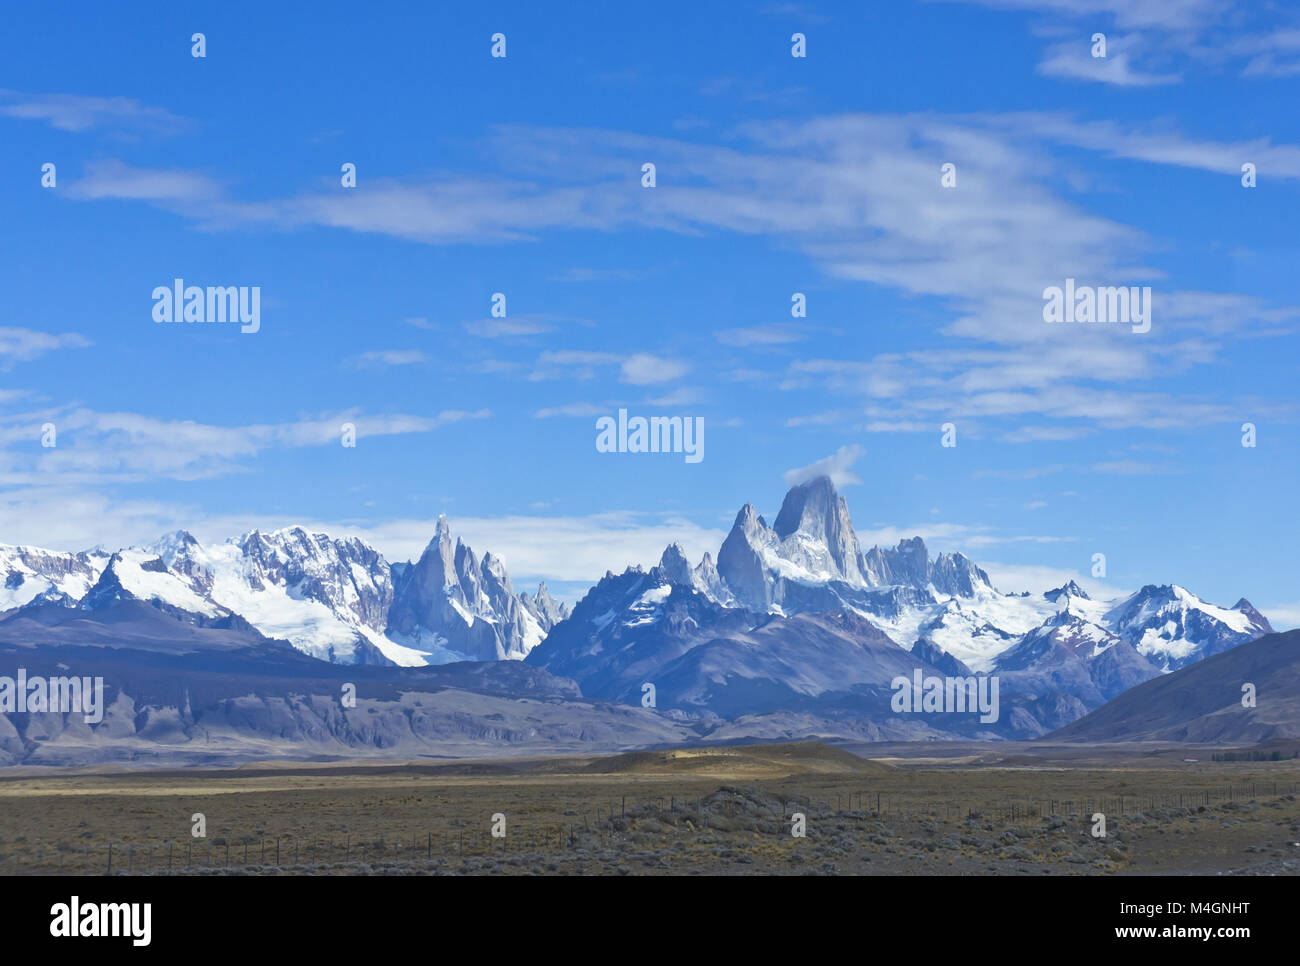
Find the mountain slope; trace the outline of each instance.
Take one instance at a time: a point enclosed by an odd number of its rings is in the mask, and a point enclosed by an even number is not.
[[[1266,635],[1130,689],[1091,713],[1053,733],[1049,738],[1070,741],[1172,741],[1253,743],[1278,738],[1300,738],[1300,630]],[[1256,707],[1242,707],[1243,685],[1254,684]]]
[[[517,661],[448,664],[434,667],[342,666],[312,658],[252,630],[197,626],[143,601],[124,598],[90,612],[45,603],[0,615],[0,664],[27,672],[28,679],[72,674],[103,679],[103,719],[88,722],[82,712],[21,712],[0,708],[0,764],[82,765],[113,760],[138,764],[223,764],[270,757],[304,758],[373,756],[396,757],[505,754],[523,748],[535,753],[622,749],[684,742],[697,736],[689,725],[646,710],[584,700],[573,683]],[[355,688],[355,706],[343,700]]]

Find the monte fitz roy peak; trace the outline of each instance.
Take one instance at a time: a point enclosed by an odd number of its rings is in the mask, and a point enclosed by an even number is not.
[[[488,552],[481,560],[459,539],[453,540],[446,518],[439,516],[434,537],[416,562],[391,564],[375,549],[356,537],[337,539],[295,527],[264,533],[256,530],[219,545],[204,546],[185,530],[171,533],[150,547],[62,554],[28,547],[0,546],[0,611],[53,605],[98,612],[122,601],[143,601],[188,624],[256,631],[317,658],[335,663],[416,666],[464,661],[522,660],[568,612],[541,584],[535,596],[515,593],[501,560]]]
[[[1243,599],[1230,609],[1209,604],[1178,585],[1152,586],[1112,600],[1094,600],[1073,581],[1040,595],[1000,593],[983,570],[960,553],[932,555],[919,537],[901,541],[897,547],[862,550],[843,498],[825,476],[791,488],[772,526],[749,504],[741,509],[715,560],[708,554],[693,568],[678,545],[667,547],[657,567],[607,574],[525,661],[576,681],[585,695],[629,703],[639,702],[646,682],[654,684],[658,706],[726,716],[798,712],[823,720],[847,715],[879,723],[868,733],[877,737],[918,737],[917,727],[891,731],[899,717],[889,713],[890,683],[895,676],[996,674],[1003,688],[1004,720],[996,730],[970,725],[971,736],[1039,735],[1069,723],[1132,686],[1272,632],[1267,620]]]

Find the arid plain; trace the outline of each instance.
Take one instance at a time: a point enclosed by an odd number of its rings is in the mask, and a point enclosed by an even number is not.
[[[1215,749],[1124,746],[936,745],[932,747],[863,746],[854,750],[809,742],[636,752],[613,756],[369,763],[265,763],[224,770],[14,770],[0,777],[0,874],[299,874],[864,874],[869,875],[1300,874],[1300,764],[1279,748],[1281,760],[1218,761]],[[804,816],[804,837],[793,835],[797,812]]]

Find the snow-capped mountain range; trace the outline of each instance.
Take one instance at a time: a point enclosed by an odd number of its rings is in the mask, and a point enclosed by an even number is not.
[[[1243,599],[1230,609],[1207,603],[1180,586],[1151,586],[1112,600],[1094,600],[1073,581],[1041,595],[1002,593],[984,571],[960,553],[932,555],[919,537],[901,541],[897,547],[861,549],[843,498],[824,476],[790,489],[772,526],[749,504],[741,509],[714,562],[708,554],[692,569],[678,545],[667,547],[658,566],[606,575],[527,659],[551,672],[575,678],[585,693],[629,702],[639,697],[642,682],[673,682],[659,703],[717,710],[745,705],[752,712],[809,700],[840,706],[863,697],[866,681],[887,688],[877,672],[893,649],[911,665],[954,674],[997,673],[1016,697],[1024,733],[1040,733],[1068,722],[1131,686],[1273,631],[1265,618]],[[831,659],[831,667],[793,669],[795,652],[805,660]],[[842,615],[833,628],[796,619],[806,615]],[[857,647],[843,647],[845,628]]]
[[[192,626],[254,632],[335,664],[429,665],[461,661],[521,660],[576,682],[585,696],[639,704],[645,682],[657,683],[659,707],[709,714],[736,715],[794,710],[819,715],[850,713],[877,720],[892,677],[911,668],[948,675],[998,674],[1008,707],[1004,733],[1039,734],[1068,723],[1134,685],[1249,641],[1273,629],[1244,598],[1229,609],[1208,603],[1180,586],[1147,586],[1131,595],[1096,601],[1073,581],[1041,595],[1005,593],[994,587],[987,573],[959,552],[931,555],[921,537],[863,551],[844,500],[827,477],[792,487],[771,526],[750,504],[743,507],[717,553],[692,567],[678,544],[667,547],[656,567],[606,574],[570,612],[540,586],[535,596],[515,592],[502,561],[489,552],[480,558],[439,518],[433,538],[415,562],[392,563],[358,537],[336,539],[297,527],[252,533],[206,547],[182,530],[146,547],[61,553],[26,547],[0,547],[0,612],[58,607],[102,612],[126,602],[142,602]]]
[[[535,596],[515,593],[501,560],[488,553],[480,560],[465,543],[453,539],[446,519],[440,516],[433,538],[417,562],[391,564],[374,548],[356,537],[337,539],[295,527],[265,533],[255,530],[221,544],[205,546],[184,530],[169,534],[151,546],[108,552],[59,553],[27,547],[0,546],[0,611],[49,604],[94,611],[128,599],[146,602],[181,620],[205,626],[242,626],[243,621],[267,637],[286,641],[305,654],[335,663],[416,666],[456,661],[523,659],[568,612],[541,584]]]
[[[982,569],[960,553],[931,555],[920,536],[902,541],[894,548],[874,547],[862,553],[845,501],[828,478],[821,477],[790,489],[771,528],[750,503],[741,509],[714,566],[707,553],[699,566],[691,572],[676,544],[666,550],[659,569],[671,583],[688,585],[718,603],[779,615],[846,608],[861,613],[908,651],[919,641],[928,641],[977,672],[992,670],[998,658],[1034,629],[1052,625],[1064,613],[1098,638],[1097,653],[1122,640],[1161,670],[1173,670],[1273,630],[1266,619],[1244,597],[1230,608],[1213,605],[1178,585],[1148,586],[1130,595],[1097,602],[1073,581],[1038,596],[999,592]]]

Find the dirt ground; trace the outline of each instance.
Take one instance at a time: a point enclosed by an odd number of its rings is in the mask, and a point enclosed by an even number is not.
[[[370,764],[269,763],[217,771],[66,771],[0,773],[0,874],[475,874],[750,875],[756,874],[971,875],[1300,874],[1300,762],[1187,762],[1178,754],[1104,750],[1093,754],[969,754],[963,749],[936,749],[924,758],[887,756],[874,760],[816,743],[633,753],[610,757]],[[805,836],[792,835],[796,812],[805,816]],[[204,816],[205,836],[193,837],[196,812]]]

